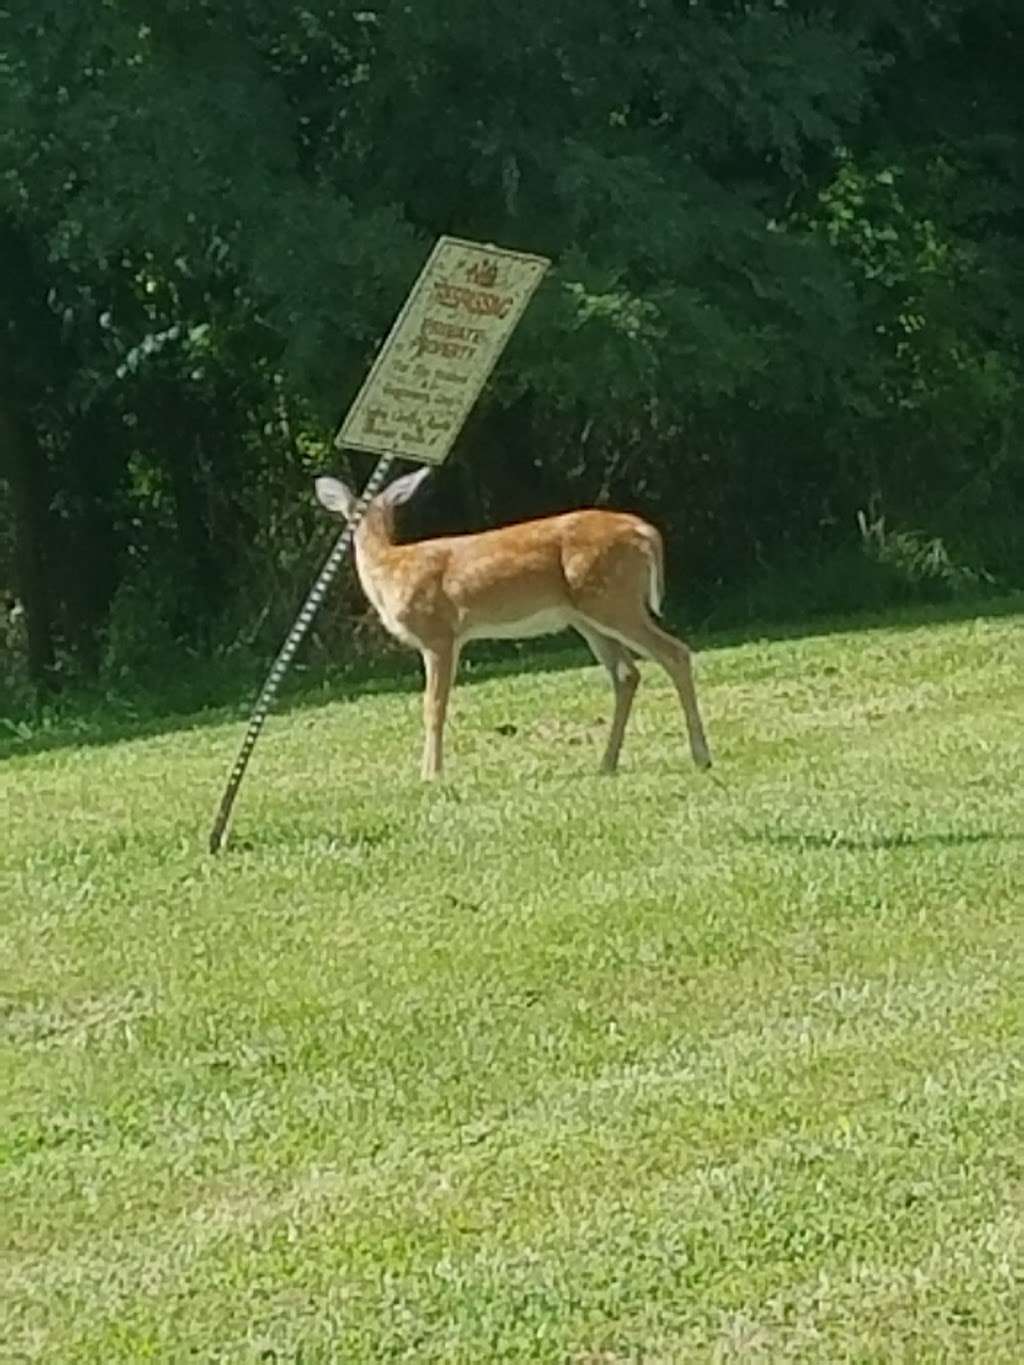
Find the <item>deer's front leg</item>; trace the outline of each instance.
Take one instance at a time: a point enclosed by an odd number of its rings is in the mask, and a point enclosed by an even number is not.
[[[457,661],[457,652],[452,644],[431,649],[424,649],[422,653],[425,671],[424,714],[425,735],[421,775],[426,781],[440,777],[443,763],[443,734],[449,698]]]

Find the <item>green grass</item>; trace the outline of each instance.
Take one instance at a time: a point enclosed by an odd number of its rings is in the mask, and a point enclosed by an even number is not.
[[[418,783],[419,697],[402,691],[297,708],[270,721],[243,789],[228,854],[210,859],[204,840],[242,729],[237,720],[124,741],[8,756],[0,767],[0,1356],[5,1361],[548,1362],[1024,1360],[1024,833],[1022,798],[1024,638],[1019,620],[997,616],[910,629],[876,629],[708,649],[697,675],[723,790],[689,766],[669,684],[647,665],[617,781],[595,775],[610,697],[594,667],[485,677],[458,691],[444,786]]]

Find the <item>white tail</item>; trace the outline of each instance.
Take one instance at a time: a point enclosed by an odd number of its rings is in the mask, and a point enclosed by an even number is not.
[[[693,759],[701,769],[711,762],[696,698],[688,646],[656,625],[651,613],[660,611],[664,588],[663,546],[659,531],[636,516],[594,509],[565,513],[481,533],[400,544],[394,538],[394,508],[410,499],[430,470],[426,467],[393,482],[371,503],[355,535],[356,570],[367,597],[391,635],[422,652],[425,669],[423,777],[432,779],[441,773],[445,715],[461,649],[466,640],[484,638],[521,638],[575,628],[610,674],[616,702],[601,769],[616,771],[626,724],[640,677],[630,651],[651,657],[664,667],[675,685],[684,714]],[[316,479],[317,498],[329,511],[347,518],[356,500],[352,492],[337,479]]]

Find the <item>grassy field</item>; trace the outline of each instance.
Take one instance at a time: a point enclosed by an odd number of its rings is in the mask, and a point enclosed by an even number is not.
[[[419,697],[411,690],[294,707],[269,723],[241,796],[229,852],[211,860],[204,838],[242,731],[237,716],[116,743],[66,744],[0,762],[0,1357],[4,1361],[468,1362],[915,1361],[1024,1360],[1024,640],[1019,618],[996,616],[916,628],[881,628],[707,649],[697,673],[722,789],[690,767],[670,685],[648,665],[617,781],[595,775],[610,695],[593,666],[477,677],[457,693],[445,785],[419,785]]]

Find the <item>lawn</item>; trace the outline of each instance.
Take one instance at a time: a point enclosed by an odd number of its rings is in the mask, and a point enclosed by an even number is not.
[[[980,616],[706,648],[697,678],[721,787],[690,765],[670,684],[647,664],[617,780],[595,774],[611,696],[602,673],[583,662],[517,674],[479,669],[457,691],[444,785],[419,784],[419,695],[402,690],[295,705],[269,722],[242,790],[227,854],[211,859],[204,842],[243,724],[225,713],[136,738],[10,752],[0,764],[0,1356],[4,1361],[559,1362],[1024,1360],[1024,634],[1018,617]]]

